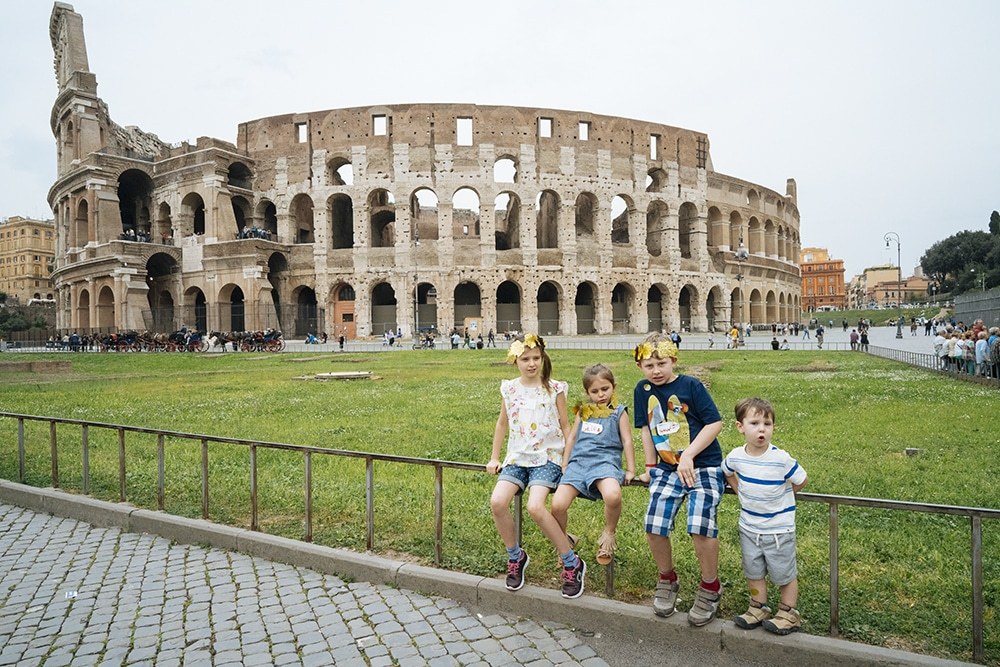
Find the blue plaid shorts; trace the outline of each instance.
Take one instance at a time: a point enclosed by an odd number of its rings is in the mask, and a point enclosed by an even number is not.
[[[661,467],[651,469],[651,479],[649,484],[650,500],[646,515],[645,529],[647,533],[669,537],[675,518],[684,499],[688,497],[687,520],[687,530],[689,534],[714,538],[718,537],[717,510],[724,492],[724,479],[721,467],[695,468],[695,486],[689,489],[684,486],[676,471],[668,472]]]

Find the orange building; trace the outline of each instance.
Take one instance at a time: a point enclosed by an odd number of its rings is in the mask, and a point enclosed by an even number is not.
[[[814,311],[820,309],[844,309],[846,305],[846,293],[844,279],[845,272],[843,260],[831,259],[827,250],[820,248],[803,248],[800,252],[800,261],[802,288],[802,303],[804,311]]]

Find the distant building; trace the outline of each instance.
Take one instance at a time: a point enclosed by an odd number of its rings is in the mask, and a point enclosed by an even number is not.
[[[863,294],[863,298],[859,298],[858,308],[895,308],[901,303],[905,304],[925,302],[929,300],[929,281],[917,271],[911,276],[902,278],[900,283],[898,268],[892,264],[866,268],[863,274],[858,277],[860,285],[859,294]]]
[[[0,219],[0,292],[6,293],[10,301],[25,304],[32,300],[52,300],[54,295],[50,266],[54,258],[55,242],[55,226],[52,220],[43,221],[13,216],[5,219]]]
[[[844,281],[844,261],[839,259],[831,259],[827,250],[820,248],[803,248],[800,252],[800,262],[802,286],[802,302],[804,310],[809,311],[824,309],[844,309],[846,305],[846,295]]]

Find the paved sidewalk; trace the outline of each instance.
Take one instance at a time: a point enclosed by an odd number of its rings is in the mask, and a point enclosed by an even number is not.
[[[609,665],[567,627],[494,615],[480,616],[449,599],[426,596],[384,585],[347,583],[338,577],[225,550],[173,543],[163,537],[123,532],[0,504],[0,665],[307,665],[580,665],[595,667]]]

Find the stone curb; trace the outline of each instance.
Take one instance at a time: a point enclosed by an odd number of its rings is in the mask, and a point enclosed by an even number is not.
[[[155,534],[180,542],[231,550],[340,576],[351,581],[367,581],[454,599],[460,603],[508,615],[553,620],[580,630],[614,633],[637,638],[651,637],[697,651],[724,651],[731,654],[764,656],[768,664],[791,667],[808,666],[939,666],[972,664],[802,633],[781,637],[759,630],[746,632],[728,621],[717,620],[701,628],[690,627],[683,612],[666,619],[654,616],[648,607],[586,595],[573,601],[564,600],[557,590],[528,585],[516,593],[507,591],[502,580],[395,561],[375,555],[321,546],[201,520],[179,517],[122,503],[111,503],[51,488],[38,488],[0,479],[0,502],[74,519],[102,527],[116,527],[124,531]]]

